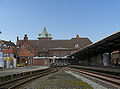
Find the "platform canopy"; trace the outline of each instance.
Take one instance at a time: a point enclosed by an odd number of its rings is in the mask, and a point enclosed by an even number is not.
[[[113,34],[95,43],[89,45],[81,49],[80,49],[76,52],[68,56],[69,57],[73,57],[71,56],[77,57],[81,57],[85,56],[85,57],[94,55],[106,53],[110,53],[117,50],[120,50],[120,31],[118,32]]]
[[[66,59],[66,55],[65,57],[57,57],[53,56],[55,57],[33,57],[33,59]]]

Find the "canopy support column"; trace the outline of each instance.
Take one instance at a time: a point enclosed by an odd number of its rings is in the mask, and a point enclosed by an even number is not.
[[[108,62],[109,64],[107,65],[111,66],[111,52],[109,52],[109,57]]]

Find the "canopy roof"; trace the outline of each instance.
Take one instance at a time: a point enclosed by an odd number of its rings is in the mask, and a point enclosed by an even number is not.
[[[113,34],[95,43],[89,45],[81,49],[80,49],[76,52],[68,56],[69,57],[75,56],[76,57],[86,57],[95,55],[105,53],[110,53],[117,50],[120,50],[120,31],[118,32]]]

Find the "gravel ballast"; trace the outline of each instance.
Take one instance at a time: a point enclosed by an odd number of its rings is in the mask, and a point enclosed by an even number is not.
[[[70,74],[70,72],[65,72],[65,71],[63,68],[61,69],[57,72],[52,74],[50,74],[41,78],[35,79],[37,80],[34,80],[23,85],[19,86],[20,87],[15,89],[93,89],[92,87],[85,82],[84,82],[80,79]]]
[[[92,86],[94,89],[108,89],[104,87],[99,84],[92,81],[86,78],[75,73],[71,71],[65,71],[65,72],[74,76],[78,78]]]

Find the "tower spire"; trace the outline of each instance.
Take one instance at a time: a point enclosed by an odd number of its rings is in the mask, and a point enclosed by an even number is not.
[[[52,39],[52,37],[50,33],[49,35],[46,29],[46,25],[44,25],[44,28],[41,34],[40,33],[38,39]]]
[[[46,28],[46,24],[44,24],[44,28]]]

